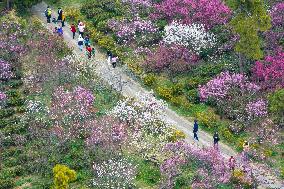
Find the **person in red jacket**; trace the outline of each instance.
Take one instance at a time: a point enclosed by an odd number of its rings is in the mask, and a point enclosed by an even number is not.
[[[86,48],[87,54],[89,59],[91,59],[92,51],[93,50],[91,46],[89,44]]]
[[[76,30],[76,28],[74,24],[72,24],[70,29],[71,29],[72,34],[73,32],[73,40],[75,38]]]

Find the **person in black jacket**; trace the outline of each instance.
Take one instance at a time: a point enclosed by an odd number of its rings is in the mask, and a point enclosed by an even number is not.
[[[58,8],[58,17],[57,22],[60,21],[62,22],[62,18],[63,12],[61,8]]]
[[[197,120],[194,120],[194,124],[193,128],[194,140],[195,138],[198,142],[199,141],[197,133],[198,131],[198,125]]]
[[[218,144],[218,143],[220,139],[217,131],[216,131],[213,136],[214,147],[219,145]]]

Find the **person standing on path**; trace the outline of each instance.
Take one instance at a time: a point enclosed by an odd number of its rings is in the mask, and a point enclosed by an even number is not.
[[[84,39],[83,38],[81,35],[79,35],[78,42],[79,49],[82,51],[83,49],[83,43]]]
[[[84,39],[84,43],[86,48],[90,45],[90,39],[89,35],[86,35]]]
[[[86,49],[88,57],[88,59],[91,59],[92,53],[92,48],[89,44]]]
[[[117,67],[116,66],[118,57],[115,55],[114,55],[111,60],[113,68]]]
[[[81,21],[78,26],[79,34],[80,35],[83,37],[84,35],[85,26]]]
[[[199,141],[197,133],[198,131],[198,124],[196,118],[194,121],[193,131],[194,137],[195,140]]]
[[[216,131],[213,136],[214,147],[217,147],[218,149],[218,143],[220,139],[217,131]]]
[[[61,8],[58,8],[58,15],[57,22],[60,21],[62,22],[62,16],[63,12]]]
[[[70,28],[70,29],[73,34],[73,40],[75,38],[76,30],[76,28],[74,24],[72,24]]]
[[[107,50],[107,58],[108,56],[107,60],[108,64],[111,64],[112,54],[113,53],[109,50]]]
[[[249,142],[248,141],[244,141],[243,146],[243,154],[245,159],[248,160],[249,144]]]
[[[64,24],[66,19],[64,12],[62,10],[62,27],[63,27],[66,25]]]
[[[48,5],[47,8],[45,11],[45,15],[47,18],[47,23],[50,23],[51,21],[51,17],[52,11],[50,7]]]
[[[234,157],[232,155],[229,159],[229,164],[230,170],[234,171],[235,169],[235,165],[236,161]]]

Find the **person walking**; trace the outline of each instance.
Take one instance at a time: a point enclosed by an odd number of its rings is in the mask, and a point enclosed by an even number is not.
[[[62,27],[64,27],[65,26],[65,22],[66,18],[64,12],[62,10]]]
[[[51,17],[52,11],[50,7],[48,6],[46,10],[45,11],[45,15],[47,18],[47,23],[51,23]]]
[[[73,34],[73,40],[75,38],[76,30],[76,28],[74,24],[72,24],[70,28],[70,29]]]
[[[86,48],[90,45],[90,39],[89,35],[86,35],[84,39],[84,43]]]
[[[243,153],[245,161],[249,160],[248,159],[249,147],[249,142],[248,141],[244,141],[243,146]]]
[[[57,30],[57,32],[59,36],[63,36],[63,28],[59,26]]]
[[[111,62],[114,69],[116,66],[118,57],[115,55],[111,58]]]
[[[62,22],[62,16],[63,12],[61,8],[58,8],[58,15],[57,22],[60,21]]]
[[[112,54],[113,53],[109,50],[107,50],[107,58],[108,56],[107,60],[108,64],[111,64]]]
[[[198,124],[196,118],[194,121],[193,131],[194,137],[195,140],[199,141],[197,133],[198,131]]]
[[[92,49],[92,56],[95,57],[95,53],[96,53],[94,46]]]
[[[213,136],[214,147],[218,147],[218,143],[220,139],[217,131],[216,131]]]
[[[91,59],[92,53],[92,49],[91,45],[88,45],[86,49],[88,57],[88,59]]]
[[[230,170],[234,171],[235,169],[235,165],[236,161],[234,157],[232,155],[229,159],[229,166]]]
[[[78,26],[79,34],[80,35],[83,37],[84,35],[85,26],[84,23],[80,22]]]
[[[80,36],[79,34],[78,43],[79,48],[82,52],[83,48],[83,42],[84,40],[81,34]]]

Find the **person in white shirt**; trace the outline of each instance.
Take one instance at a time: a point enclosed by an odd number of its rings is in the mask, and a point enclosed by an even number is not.
[[[111,59],[112,65],[114,69],[116,66],[117,60],[118,58],[115,54]]]
[[[81,21],[78,26],[79,34],[80,35],[83,37],[85,28],[85,26]]]
[[[81,35],[79,35],[78,42],[79,49],[82,51],[83,49],[83,43],[84,39],[83,38]]]

